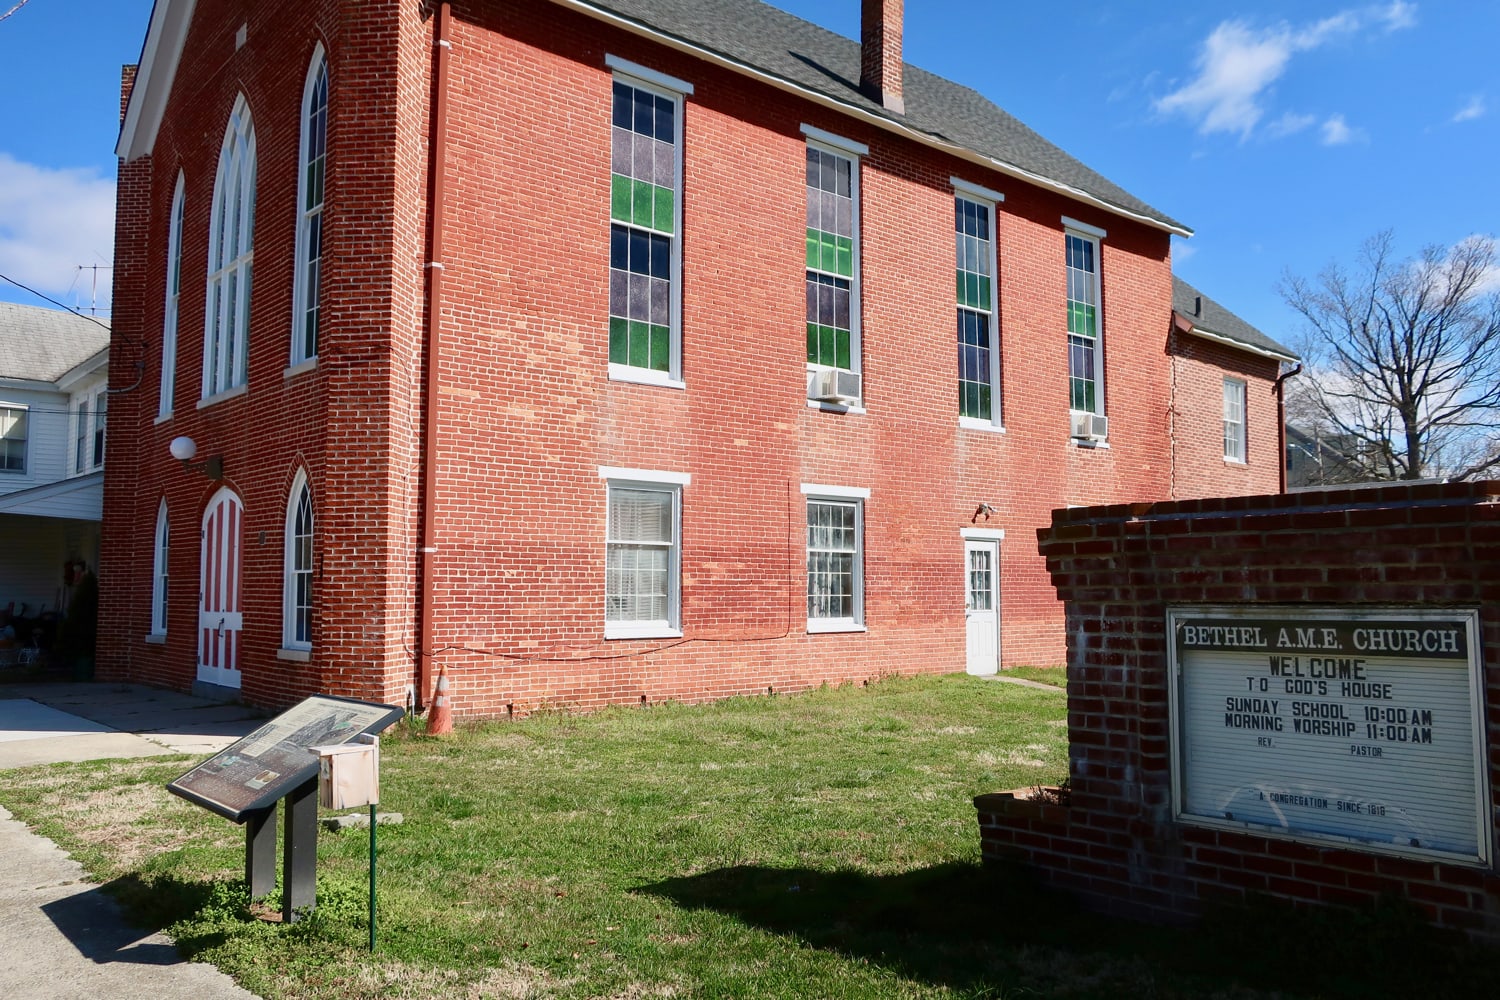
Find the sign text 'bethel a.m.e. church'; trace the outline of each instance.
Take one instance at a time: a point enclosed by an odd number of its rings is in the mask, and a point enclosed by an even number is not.
[[[1182,821],[1243,829],[1258,828],[1305,839],[1352,843],[1383,851],[1485,863],[1492,853],[1483,803],[1487,802],[1478,704],[1477,615],[1465,610],[1246,608],[1177,608],[1168,613],[1173,671],[1174,789],[1177,815]]]

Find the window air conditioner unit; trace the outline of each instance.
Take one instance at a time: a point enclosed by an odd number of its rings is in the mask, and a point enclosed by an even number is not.
[[[1085,411],[1070,411],[1070,433],[1073,438],[1100,441],[1106,439],[1108,430],[1108,420],[1106,416]]]
[[[843,405],[855,404],[860,400],[861,386],[861,377],[860,373],[839,369],[830,368],[820,370],[815,374],[812,396],[815,400]]]

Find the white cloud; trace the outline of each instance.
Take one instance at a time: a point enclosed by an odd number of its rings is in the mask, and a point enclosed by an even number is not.
[[[93,278],[91,273],[78,274],[78,265],[111,264],[113,260],[115,182],[92,169],[44,167],[18,160],[0,151],[0,272],[70,305],[89,306]],[[98,302],[102,311],[108,308],[111,296],[111,271],[101,269],[98,273]],[[9,291],[20,291],[7,284]]]
[[[1291,112],[1286,112],[1266,127],[1267,134],[1273,138],[1280,138],[1300,132],[1313,125],[1316,121],[1316,116],[1309,114],[1299,114]]]
[[[1320,128],[1322,145],[1331,146],[1344,145],[1359,141],[1366,141],[1368,137],[1364,130],[1349,126],[1342,114],[1334,114],[1324,121]]]
[[[1200,134],[1227,132],[1248,140],[1266,113],[1266,100],[1271,87],[1283,76],[1294,56],[1314,50],[1337,38],[1353,35],[1371,25],[1383,24],[1388,32],[1410,27],[1415,23],[1415,5],[1397,1],[1386,6],[1347,9],[1327,18],[1296,28],[1285,22],[1260,29],[1241,19],[1221,22],[1206,39],[1194,64],[1198,74],[1183,86],[1156,101],[1155,108],[1161,114],[1179,114],[1196,122]],[[1289,135],[1286,126],[1298,123],[1299,116],[1282,115],[1280,132],[1273,125],[1272,134]],[[1291,132],[1307,127],[1310,120]]]
[[[1487,107],[1483,95],[1474,95],[1464,107],[1454,114],[1451,120],[1454,124],[1479,119],[1487,113]]]

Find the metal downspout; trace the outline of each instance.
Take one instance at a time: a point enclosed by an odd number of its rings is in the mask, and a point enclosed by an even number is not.
[[[451,5],[445,1],[437,8],[435,70],[429,162],[430,243],[429,247],[427,313],[425,325],[425,366],[421,471],[422,490],[420,514],[421,538],[418,554],[418,590],[419,620],[416,648],[416,700],[418,709],[426,705],[433,682],[434,608],[438,553],[436,531],[437,479],[440,433],[438,384],[441,367],[441,312],[442,308],[445,204],[444,170],[449,79]]]

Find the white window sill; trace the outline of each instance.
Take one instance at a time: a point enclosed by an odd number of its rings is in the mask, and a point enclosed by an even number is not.
[[[309,662],[311,658],[311,649],[303,649],[281,648],[276,651],[276,658],[279,660],[295,662]]]
[[[211,396],[205,397],[199,400],[196,405],[197,409],[201,410],[226,400],[247,394],[248,390],[248,383],[243,383],[239,385]]]
[[[315,370],[317,366],[317,356],[310,358],[292,365],[285,369],[283,373],[284,380],[289,380],[299,375],[309,371]]]
[[[960,416],[958,425],[963,429],[1002,434],[1006,433],[1006,429],[1003,425],[979,418],[964,417]]]
[[[846,619],[807,619],[806,632],[812,634],[853,633],[863,633],[868,631],[864,624]]]
[[[1238,459],[1226,457],[1223,462],[1227,465],[1242,467],[1246,467],[1248,463],[1243,459]]]
[[[650,369],[610,363],[608,373],[609,380],[684,390],[686,386],[685,382],[666,373]]]
[[[154,425],[160,425],[170,421],[174,415],[170,411],[158,415],[153,422]]]
[[[606,623],[604,637],[607,640],[624,639],[649,639],[682,638],[684,633],[663,623],[637,623],[636,624],[616,623]]]
[[[1100,441],[1078,438],[1072,438],[1072,444],[1077,447],[1087,449],[1110,449],[1110,444],[1106,441]]]
[[[166,633],[152,633],[143,637],[143,641],[148,644],[159,645],[164,645],[166,641]]]
[[[862,403],[845,405],[826,402],[814,399],[807,399],[807,407],[827,412],[861,414],[866,414],[867,412]]]

